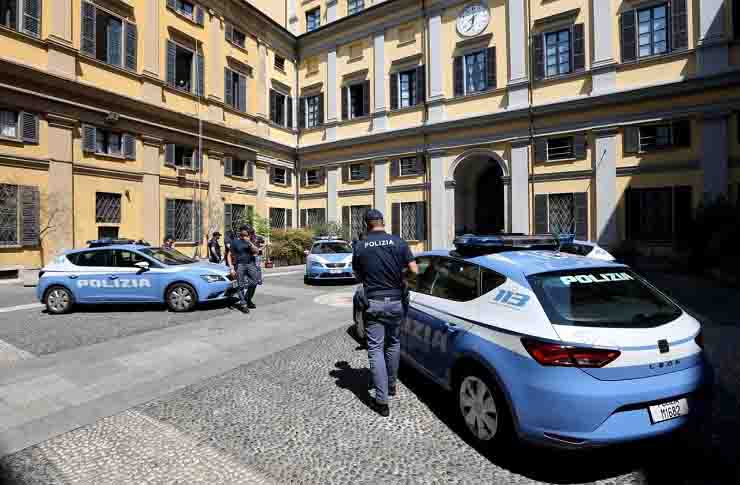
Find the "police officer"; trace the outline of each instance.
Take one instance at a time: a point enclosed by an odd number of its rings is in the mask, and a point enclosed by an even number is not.
[[[256,288],[259,277],[258,271],[256,265],[256,256],[260,250],[250,240],[250,234],[253,230],[249,225],[245,225],[240,228],[239,238],[232,240],[229,254],[230,262],[232,269],[232,274],[236,275],[239,285],[240,310],[244,313],[248,313],[256,307],[252,301]]]
[[[212,263],[221,263],[222,259],[221,252],[221,247],[219,241],[219,239],[221,236],[220,232],[216,231],[213,234],[208,244],[209,252],[209,261]]]
[[[375,395],[370,402],[371,407],[383,417],[389,416],[388,396],[396,395],[396,385],[400,354],[400,327],[405,314],[405,271],[417,273],[418,269],[408,245],[402,238],[386,233],[382,213],[372,208],[366,214],[367,234],[363,241],[358,241],[354,249],[353,267],[357,277],[364,287],[364,318],[366,326],[368,354]]]

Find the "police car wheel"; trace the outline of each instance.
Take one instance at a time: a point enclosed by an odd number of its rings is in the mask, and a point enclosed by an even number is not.
[[[483,371],[472,370],[464,373],[458,381],[456,386],[457,406],[459,415],[464,426],[469,435],[479,443],[488,446],[494,446],[509,438],[508,412],[504,398],[498,388]]]
[[[176,312],[187,312],[192,310],[195,306],[197,300],[195,290],[190,285],[184,284],[175,284],[167,290],[167,304],[171,311]]]
[[[71,310],[73,302],[72,294],[66,288],[60,287],[52,287],[47,292],[45,300],[47,311],[52,314],[62,314],[67,313]]]

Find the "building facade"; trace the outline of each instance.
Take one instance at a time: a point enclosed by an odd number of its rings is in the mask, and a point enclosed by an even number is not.
[[[385,212],[393,230],[421,249],[448,245],[457,232],[571,232],[614,248],[626,239],[665,246],[680,237],[693,210],[706,198],[737,198],[740,179],[740,0],[393,0],[290,0],[283,2],[224,0],[1,0],[0,13],[0,271],[38,268],[60,249],[83,246],[87,240],[111,234],[157,241],[171,234],[185,251],[201,249],[205,234],[226,228],[238,215],[253,211],[282,228],[337,221],[358,232],[364,210],[373,205]]]

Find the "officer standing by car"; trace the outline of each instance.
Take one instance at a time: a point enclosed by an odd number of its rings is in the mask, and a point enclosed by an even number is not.
[[[221,252],[221,247],[219,241],[219,239],[221,236],[220,232],[216,231],[213,234],[208,244],[209,252],[209,261],[212,263],[221,263],[222,259]]]
[[[256,308],[252,300],[260,277],[256,264],[256,256],[260,250],[250,240],[250,234],[253,230],[249,225],[245,225],[240,228],[239,238],[232,240],[229,254],[232,270],[232,274],[236,275],[239,286],[240,310],[244,313],[249,313],[250,309]]]
[[[371,407],[383,417],[389,416],[388,396],[396,395],[396,385],[400,356],[400,329],[405,313],[405,272],[409,271],[416,274],[418,269],[407,242],[399,237],[386,233],[382,212],[372,209],[366,213],[365,220],[367,231],[366,237],[355,245],[353,259],[353,267],[359,281],[363,284],[364,290],[363,306],[367,332],[367,344],[369,361],[375,395],[370,402]]]

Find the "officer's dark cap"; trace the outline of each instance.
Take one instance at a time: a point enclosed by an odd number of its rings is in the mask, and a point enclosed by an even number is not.
[[[383,221],[383,215],[379,210],[373,209],[369,209],[365,215],[365,220],[366,224],[371,222],[374,221]]]

